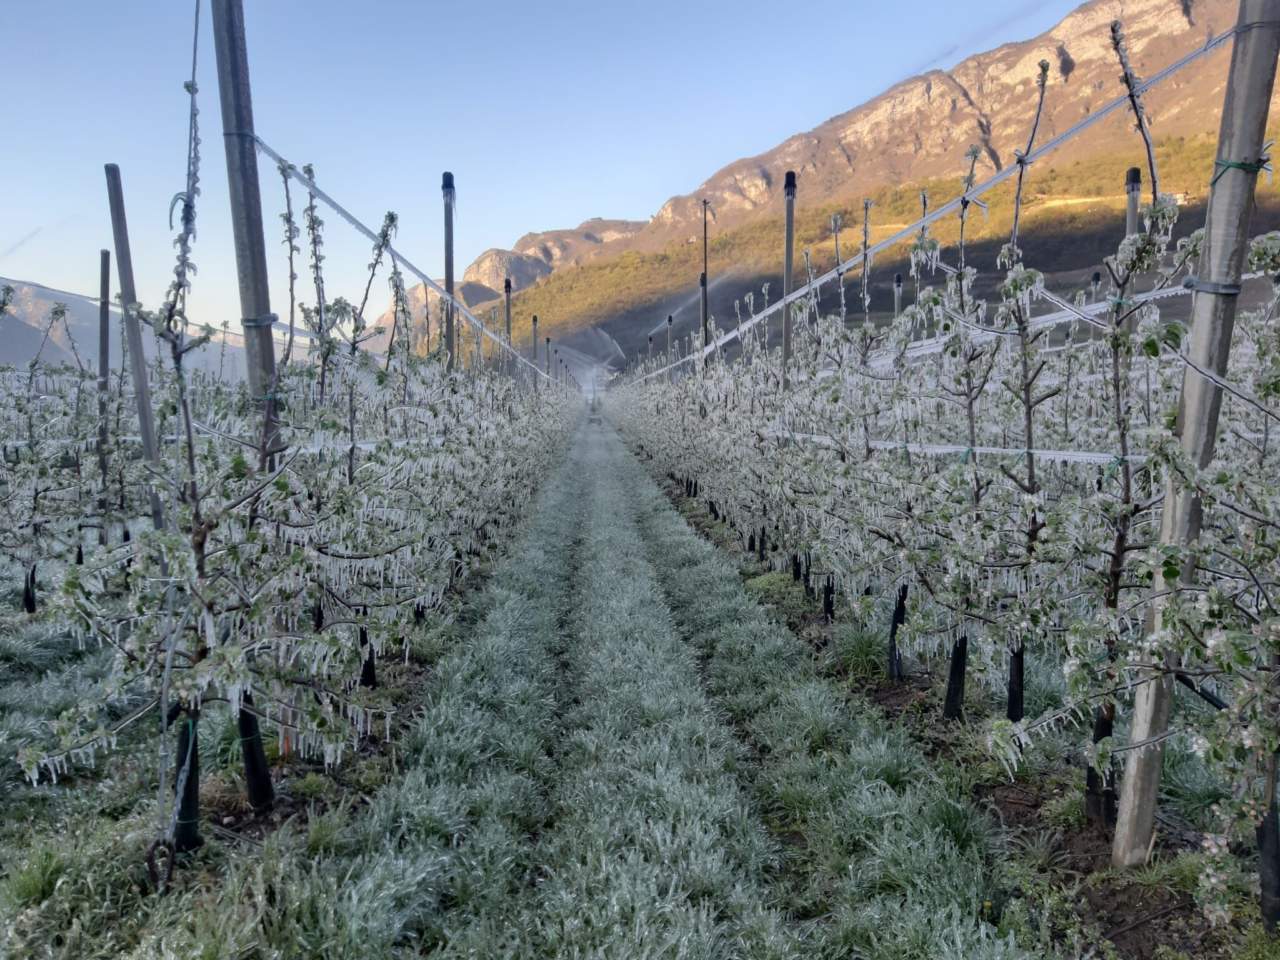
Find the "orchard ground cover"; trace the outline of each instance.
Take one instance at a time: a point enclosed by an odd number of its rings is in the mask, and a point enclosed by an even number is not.
[[[1263,956],[1259,933],[1245,922],[1210,931],[1191,903],[1199,854],[1169,844],[1146,871],[1122,880],[1088,867],[1070,745],[1042,752],[1010,781],[974,735],[938,721],[937,662],[908,658],[910,698],[881,708],[883,631],[849,616],[827,626],[803,585],[742,553],[735,557],[703,539],[681,514],[722,545],[733,546],[738,533],[691,498],[672,504],[610,425],[581,422],[567,452],[485,581],[413,631],[407,668],[381,664],[385,693],[404,715],[388,745],[348,756],[330,771],[292,759],[279,769],[287,814],[255,834],[247,817],[190,856],[163,897],[151,890],[141,861],[151,812],[144,765],[120,761],[70,781],[17,789],[6,800],[5,920],[9,950],[17,956],[469,956],[997,958],[1095,956]],[[57,690],[98,669],[93,654],[35,641],[6,646],[5,723],[37,722],[12,706],[19,688]],[[1186,756],[1176,794],[1189,821],[1212,781]],[[209,744],[210,784],[236,776],[229,743]],[[975,718],[995,710],[990,692],[972,688],[965,706]],[[1029,683],[1030,696],[1052,701],[1056,680],[1047,675]],[[1147,924],[1115,934],[1122,906]],[[220,792],[206,787],[206,812],[214,813]]]
[[[1271,957],[1276,949],[1259,924],[1247,874],[1251,858],[1248,848],[1237,848],[1239,872],[1233,878],[1234,915],[1230,924],[1211,925],[1196,901],[1200,877],[1209,864],[1201,841],[1213,824],[1213,805],[1225,796],[1226,787],[1189,747],[1179,744],[1168,754],[1161,836],[1150,866],[1131,874],[1108,869],[1109,837],[1086,824],[1081,772],[1086,760],[1078,745],[1083,731],[1068,731],[1039,746],[1012,778],[993,760],[980,729],[943,719],[948,664],[946,656],[910,656],[903,681],[890,682],[885,665],[887,621],[863,618],[837,606],[834,618],[824,615],[820,594],[788,571],[789,559],[774,548],[760,561],[739,529],[714,513],[708,500],[688,496],[684,484],[660,475],[659,487],[704,542],[658,540],[665,554],[679,541],[698,563],[673,565],[683,576],[671,578],[688,597],[703,597],[710,577],[728,589],[724,569],[735,571],[746,594],[757,601],[774,634],[796,636],[817,673],[833,682],[843,697],[863,702],[880,727],[918,745],[928,769],[979,812],[1003,863],[1005,886],[992,905],[1005,924],[1047,956],[1111,956],[1163,960],[1185,957]],[[1036,712],[1059,705],[1065,693],[1058,662],[1034,668],[1027,693]],[[964,709],[972,725],[991,721],[1002,715],[1001,689],[970,685]],[[700,600],[689,608],[689,631],[712,616]],[[1200,710],[1199,701],[1189,693],[1179,698],[1178,710]],[[657,511],[665,524],[677,531],[684,525]],[[801,844],[784,848],[798,858],[804,856]]]

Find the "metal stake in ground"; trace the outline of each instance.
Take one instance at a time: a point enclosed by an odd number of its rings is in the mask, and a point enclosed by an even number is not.
[[[1140,197],[1142,186],[1142,176],[1141,169],[1137,167],[1132,167],[1127,170],[1125,183],[1126,197],[1126,225],[1125,230],[1126,236],[1135,235],[1140,230],[1138,225]]]
[[[1215,170],[1206,213],[1204,246],[1192,309],[1189,355],[1192,364],[1221,379],[1226,373],[1242,272],[1248,246],[1248,233],[1280,46],[1280,21],[1273,16],[1269,0],[1241,0],[1238,23],[1243,28],[1235,37],[1223,109]],[[1113,864],[1122,867],[1143,864],[1151,846],[1163,751],[1173,694],[1175,660],[1168,654],[1165,669],[1146,672],[1136,692],[1130,741],[1145,746],[1131,751],[1126,765],[1112,855]],[[1203,469],[1213,457],[1222,397],[1220,386],[1190,367],[1185,372],[1175,429],[1189,462]],[[1160,542],[1163,547],[1183,548],[1197,540],[1202,524],[1202,503],[1194,491],[1177,482],[1170,471],[1163,501]],[[1178,583],[1167,583],[1157,567],[1144,628],[1149,635],[1160,629],[1168,593],[1195,577],[1191,563],[1182,567]],[[1264,891],[1263,914],[1269,926],[1275,925],[1280,909],[1273,890],[1269,905]],[[1264,822],[1274,829],[1277,813],[1273,802]]]
[[[456,349],[455,332],[455,315],[453,297],[454,289],[453,228],[453,214],[455,198],[454,178],[452,173],[445,171],[442,177],[442,189],[444,205],[445,283],[446,296],[444,305],[445,313],[445,346],[447,357],[447,370],[454,370]]]
[[[274,416],[267,396],[275,379],[273,328],[276,317],[271,313],[257,159],[242,0],[213,0],[212,15],[233,232],[249,385],[254,397],[263,403],[268,417]],[[267,423],[264,432],[269,448],[274,445],[274,423]]]
[[[785,236],[782,305],[783,348],[782,359],[783,388],[788,388],[789,366],[792,351],[790,305],[786,302],[791,290],[793,259],[794,231],[794,208],[796,192],[796,175],[794,171],[786,171],[784,185],[785,209]]]

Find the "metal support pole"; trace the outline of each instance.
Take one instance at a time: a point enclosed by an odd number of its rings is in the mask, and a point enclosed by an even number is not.
[[[896,319],[901,313],[901,308],[903,288],[904,281],[901,273],[895,273],[893,291],[894,289],[894,318]]]
[[[702,345],[704,349],[709,345],[709,328],[707,308],[707,277],[705,272],[700,274],[699,280],[701,307],[701,319]]]
[[[1142,173],[1140,168],[1132,167],[1127,170],[1125,182],[1126,196],[1126,236],[1131,236],[1139,232],[1139,206],[1142,187]]]
[[[110,251],[103,248],[100,252],[99,347],[98,352],[98,422],[97,457],[104,492],[108,477],[107,449],[108,439],[108,405],[110,362],[110,327],[109,320],[110,298]]]
[[[147,461],[158,468],[160,464],[142,336],[136,311],[137,303],[124,202],[119,167],[108,163],[105,168],[123,316],[129,353],[130,369],[134,388],[143,454]],[[156,489],[149,490],[153,523],[157,530],[163,530],[165,525],[163,506]]]
[[[1210,188],[1199,280],[1191,308],[1189,357],[1194,365],[1220,378],[1226,375],[1241,277],[1248,248],[1248,232],[1255,201],[1257,170],[1240,169],[1241,163],[1252,164],[1263,156],[1266,125],[1280,49],[1280,20],[1275,19],[1272,0],[1241,0],[1238,25],[1251,25],[1235,35],[1221,122],[1214,181]],[[1112,864],[1122,868],[1144,863],[1151,847],[1163,752],[1172,702],[1176,661],[1166,653],[1164,670],[1144,671],[1144,682],[1136,690],[1130,741],[1145,747],[1129,752],[1122,789],[1112,853]],[[1202,469],[1213,459],[1223,389],[1194,369],[1185,370],[1175,429],[1189,462]],[[1166,479],[1160,534],[1160,545],[1183,548],[1197,540],[1202,524],[1202,500],[1171,473]],[[1183,564],[1178,583],[1167,583],[1157,567],[1144,628],[1149,635],[1161,629],[1168,592],[1194,579],[1192,564]]]
[[[666,335],[667,339],[666,348],[666,359],[669,364],[671,361],[673,315],[668,315],[666,323]]]
[[[782,360],[784,389],[789,386],[789,367],[792,350],[791,310],[787,298],[791,292],[793,261],[794,231],[794,210],[796,191],[796,175],[794,171],[786,171],[784,185],[785,207],[785,234],[782,317],[783,335]]]
[[[549,336],[545,338],[545,347],[546,357],[545,359],[547,376],[550,377],[551,373],[551,339]]]
[[[276,317],[271,313],[255,137],[242,0],[212,0],[212,15],[233,232],[249,385],[254,397],[264,402],[268,418],[274,414],[266,398],[275,378],[273,327]],[[264,432],[269,440],[275,436],[273,424]]]
[[[107,545],[107,494],[109,467],[107,452],[109,436],[109,414],[110,336],[109,318],[110,298],[110,250],[102,249],[100,255],[99,348],[98,353],[98,381],[97,386],[98,412],[97,457],[101,486],[101,490],[97,502],[99,513],[98,543],[102,546]]]
[[[511,279],[507,276],[504,281],[505,317],[505,328],[506,340],[508,347],[512,347],[512,311],[511,306],[512,290]]]
[[[702,343],[704,350],[709,344],[709,324],[708,279],[709,263],[708,250],[708,225],[707,221],[709,202],[705,197],[702,201],[703,223],[703,268],[700,278],[700,304],[702,339]]]
[[[454,290],[454,258],[453,215],[455,196],[454,178],[452,173],[445,171],[442,176],[442,189],[444,205],[445,290],[448,295],[445,300],[445,345],[447,353],[447,367],[450,371],[454,369],[457,343],[455,337],[455,314],[453,298]]]

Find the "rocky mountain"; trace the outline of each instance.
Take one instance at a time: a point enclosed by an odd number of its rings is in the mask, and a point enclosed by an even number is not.
[[[511,279],[513,292],[526,288],[551,272],[551,264],[538,257],[509,250],[491,248],[483,253],[465,269],[463,276],[464,282],[476,283],[489,289],[495,297],[501,295],[506,277]]]
[[[424,344],[429,330],[431,343],[435,344],[443,323],[442,297],[424,284],[420,283],[406,290],[408,305],[416,337]],[[480,304],[498,300],[501,295],[485,284],[464,280],[456,286],[456,293],[469,308],[476,309]],[[368,344],[369,349],[384,350],[389,339],[393,321],[393,308],[389,304],[385,311],[371,323],[383,327],[382,335],[371,339]],[[439,279],[435,282],[443,288],[445,280]]]
[[[1042,58],[1051,64],[1039,142],[1063,131],[1122,92],[1110,39],[1110,22],[1121,18],[1132,61],[1140,76],[1147,76],[1233,25],[1238,6],[1233,0],[1090,0],[1040,36],[969,57],[949,70],[932,70],[903,81],[877,97],[759,155],[737,161],[716,172],[691,193],[669,199],[636,238],[636,247],[655,249],[700,231],[702,197],[710,200],[720,231],[781,210],[783,172],[797,171],[799,206],[863,197],[883,185],[960,174],[969,145],[980,147],[979,176],[988,175],[1015,161],[1015,151],[1024,148],[1035,107],[1034,81]],[[1154,133],[1160,138],[1216,131],[1230,46],[1225,47],[1189,67],[1151,92],[1145,100]],[[1132,127],[1131,119],[1119,111],[1055,155],[1055,163],[1097,149],[1099,143],[1124,136]]]
[[[692,302],[698,267],[687,256],[701,230],[701,199],[710,199],[713,223],[712,272],[723,285],[712,291],[712,313],[732,316],[735,298],[773,274],[773,263],[742,261],[744,247],[758,251],[782,213],[783,172],[798,172],[800,214],[836,208],[860,220],[861,198],[943,177],[959,186],[969,147],[979,147],[979,178],[1008,166],[1024,146],[1036,106],[1035,81],[1041,59],[1051,64],[1038,142],[1042,144],[1124,93],[1110,34],[1112,20],[1121,19],[1132,63],[1140,76],[1150,76],[1232,26],[1238,7],[1234,0],[1088,0],[1040,36],[979,53],[946,70],[932,70],[904,80],[878,96],[756,156],[735,161],[713,174],[694,190],[667,200],[647,223],[593,219],[576,228],[524,235],[509,251],[489,250],[464,274],[500,295],[502,276],[528,265],[539,274],[531,284],[518,283],[517,328],[535,311],[558,337],[599,324],[631,350],[629,324],[642,316],[652,326],[650,314],[680,312]],[[1142,158],[1128,110],[1117,110],[1038,164],[1031,172],[1037,216],[1059,216],[1066,231],[1083,211],[1099,212],[1121,200],[1123,169]],[[1201,143],[1216,134],[1230,52],[1229,42],[1171,77],[1143,98],[1156,140],[1177,152],[1182,141]],[[1203,202],[1203,180],[1197,168],[1169,190],[1187,192],[1186,203]],[[912,218],[909,205],[893,212],[881,205],[872,231]],[[1078,164],[1115,172],[1101,180],[1061,175]],[[818,264],[830,257],[825,236],[807,238]],[[622,261],[617,255],[633,251],[643,256]]]
[[[575,228],[526,234],[515,242],[514,251],[541,260],[554,270],[566,265],[577,265],[612,248],[616,249],[622,241],[630,240],[643,231],[647,224],[635,221],[594,218],[584,222]]]
[[[8,309],[0,318],[0,365],[24,366],[34,357],[47,364],[75,363],[76,357],[90,370],[97,369],[99,308],[97,300],[34,283],[0,278],[0,286],[13,286],[14,295]],[[243,374],[244,364],[239,338],[233,334],[225,345],[218,339],[191,352],[185,361],[188,365],[238,379]],[[120,366],[122,348],[119,310],[113,307],[110,312],[111,341],[109,358],[113,369]],[[50,326],[50,313],[56,302],[67,306],[66,324]],[[143,342],[144,354],[150,361],[156,354],[156,338],[144,332]]]
[[[562,267],[577,266],[617,247],[620,242],[634,238],[646,225],[642,222],[593,218],[573,228],[526,234],[517,240],[513,249],[489,248],[465,268],[457,292],[468,308],[486,312],[499,304],[503,296],[504,279],[511,278],[513,293],[529,288]],[[433,339],[441,317],[439,295],[421,283],[407,290],[411,315],[416,331],[425,332],[428,316]],[[375,321],[389,333],[392,321],[391,305]],[[378,349],[385,345],[386,336],[372,342],[372,347]]]

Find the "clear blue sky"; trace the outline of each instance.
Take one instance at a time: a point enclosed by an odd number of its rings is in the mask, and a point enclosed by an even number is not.
[[[440,172],[454,170],[458,185],[457,270],[489,246],[508,246],[526,231],[572,226],[591,216],[647,219],[671,195],[690,191],[715,170],[847,110],[915,72],[1045,30],[1076,5],[1075,0],[920,0],[905,5],[873,0],[815,0],[802,6],[749,0],[687,0],[442,3],[435,0],[244,0],[258,134],[296,163],[315,162],[320,183],[370,225],[394,208],[402,219],[398,245],[425,271],[442,274]],[[168,202],[183,186],[193,0],[0,0],[4,118],[0,150],[0,275],[89,293],[97,289],[97,250],[111,244],[102,163],[118,162],[123,172],[140,298],[154,305],[164,292],[172,262]],[[208,0],[203,0],[199,78],[204,151],[192,315],[201,322],[239,321]],[[328,215],[330,294],[357,298],[369,244]],[[283,316],[279,183],[268,161],[261,166],[275,309]]]

